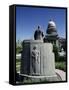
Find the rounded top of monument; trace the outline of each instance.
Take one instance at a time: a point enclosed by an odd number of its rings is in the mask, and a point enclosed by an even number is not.
[[[57,34],[56,25],[54,21],[53,20],[49,20],[47,30],[47,34]]]

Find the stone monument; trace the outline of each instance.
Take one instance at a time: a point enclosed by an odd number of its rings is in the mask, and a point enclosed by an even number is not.
[[[39,81],[37,80],[42,81],[40,80],[44,81],[42,80],[51,81],[57,81],[57,76],[55,72],[55,59],[53,51],[53,47],[51,43],[45,42],[47,43],[44,43],[42,38],[43,36],[38,32],[36,35],[37,38],[34,37],[35,40],[24,40],[23,43],[23,50],[21,60],[21,66],[20,75],[24,76],[26,78],[30,78],[30,79],[35,81],[33,82],[37,81],[35,82]]]

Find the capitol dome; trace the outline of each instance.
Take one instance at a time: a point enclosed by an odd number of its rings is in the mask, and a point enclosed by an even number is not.
[[[47,32],[47,34],[57,34],[56,25],[54,21],[52,20],[51,19],[48,23]]]
[[[56,29],[56,25],[54,21],[50,20],[48,23],[48,26],[51,27],[55,27]]]

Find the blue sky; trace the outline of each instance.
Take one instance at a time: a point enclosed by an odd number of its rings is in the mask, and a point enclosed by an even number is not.
[[[65,39],[66,35],[66,9],[60,9],[46,8],[41,8],[27,7],[21,7],[17,6],[16,9],[16,40],[19,40],[17,39],[21,40],[28,39],[32,39],[34,35],[34,31],[36,30],[38,25],[42,26],[41,27],[41,29],[44,33],[45,35],[46,33],[46,32],[49,20],[52,19],[54,21],[55,21],[57,29],[58,34],[60,37],[64,37]]]

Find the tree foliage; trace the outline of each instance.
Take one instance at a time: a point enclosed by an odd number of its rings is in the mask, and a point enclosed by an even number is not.
[[[53,51],[55,55],[55,61],[58,61],[59,59],[58,48],[56,45],[53,45]]]

